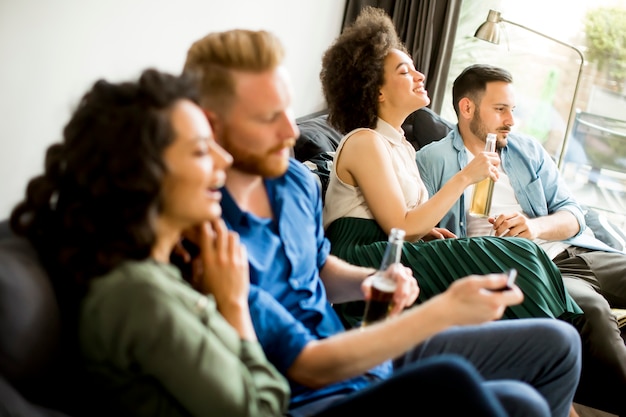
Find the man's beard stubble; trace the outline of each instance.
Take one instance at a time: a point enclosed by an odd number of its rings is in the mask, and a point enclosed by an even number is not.
[[[480,116],[480,112],[477,107],[469,126],[470,130],[476,137],[481,138],[486,143],[487,134],[492,132],[488,132]],[[503,126],[497,129],[496,132],[493,132],[498,134],[496,142],[496,149],[501,149],[506,146],[508,141],[507,138],[502,135],[504,132],[508,133],[510,132],[510,128]]]
[[[242,172],[253,175],[258,175],[264,178],[275,178],[281,176],[286,172],[289,163],[288,158],[279,159],[276,153],[285,148],[293,147],[295,143],[295,139],[289,139],[263,153],[254,152],[244,148],[228,135],[224,135],[222,143],[223,148],[232,155],[233,159],[232,167]]]

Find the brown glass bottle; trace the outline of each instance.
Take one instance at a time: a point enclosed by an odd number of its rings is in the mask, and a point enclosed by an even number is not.
[[[385,273],[389,266],[400,262],[405,233],[403,229],[393,228],[390,233],[387,246],[380,266],[373,278],[371,292],[371,297],[366,303],[362,326],[366,326],[372,323],[386,318],[393,305],[392,303],[393,295],[396,289],[396,282],[392,279],[388,278]]]

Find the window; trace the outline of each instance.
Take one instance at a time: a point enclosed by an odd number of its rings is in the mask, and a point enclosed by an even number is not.
[[[452,82],[462,69],[473,63],[488,63],[505,68],[513,74],[516,94],[516,124],[514,131],[531,135],[540,141],[557,162],[569,186],[579,202],[602,211],[614,222],[626,231],[626,0],[598,0],[594,2],[573,0],[566,3],[541,0],[511,1],[485,0],[464,0],[462,7],[441,115],[449,120],[456,120],[451,101]],[[569,128],[570,132],[564,154],[562,150],[580,67],[580,59],[575,50],[512,24],[500,23],[504,33],[498,46],[472,37],[476,30],[485,20],[490,9],[500,11],[504,19],[514,22],[575,47],[584,53],[585,61]],[[606,40],[613,42],[609,48],[601,49]],[[608,24],[601,23],[607,19],[614,19]]]

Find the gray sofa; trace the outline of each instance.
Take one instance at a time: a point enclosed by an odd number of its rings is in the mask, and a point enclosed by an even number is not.
[[[39,417],[60,417],[72,415],[80,403],[78,393],[72,387],[74,380],[72,366],[68,365],[61,349],[61,326],[58,307],[48,276],[39,263],[36,254],[31,246],[26,240],[13,236],[5,220],[0,225],[0,335],[0,416]]]

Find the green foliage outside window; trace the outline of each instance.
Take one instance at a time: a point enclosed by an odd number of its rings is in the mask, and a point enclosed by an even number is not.
[[[589,61],[597,64],[598,70],[606,73],[606,79],[614,81],[605,86],[615,91],[623,90],[623,84],[626,79],[626,9],[614,7],[599,7],[588,12],[585,17],[584,24],[587,48],[586,55]]]

